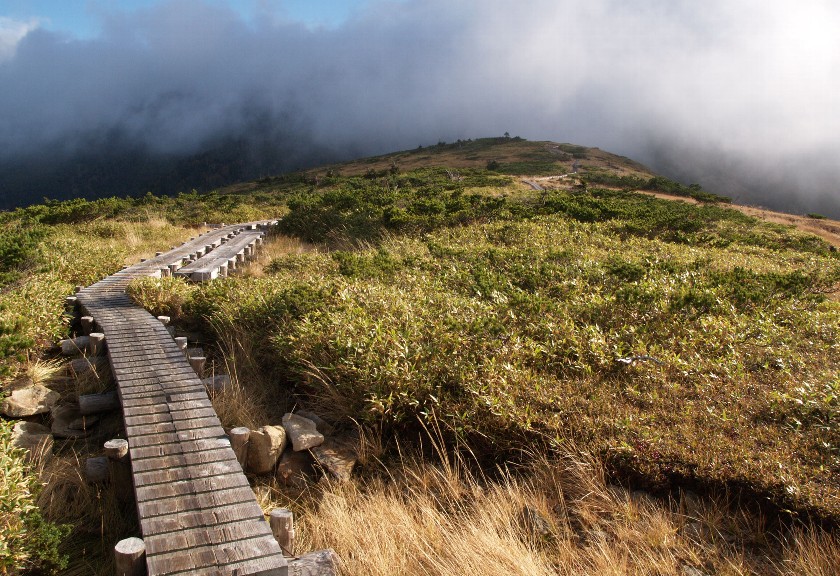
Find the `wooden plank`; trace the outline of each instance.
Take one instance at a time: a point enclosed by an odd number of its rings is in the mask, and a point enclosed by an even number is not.
[[[262,511],[254,500],[253,504],[230,503],[215,507],[211,510],[196,510],[185,512],[176,516],[162,516],[145,519],[143,527],[144,534],[164,534],[186,529],[206,526],[223,525],[227,523],[251,520],[265,521]]]
[[[135,487],[155,485],[187,480],[212,477],[241,472],[242,470],[238,462],[227,460],[218,462],[206,464],[200,467],[184,468],[176,468],[143,472],[134,472],[134,478]]]
[[[132,406],[136,407],[161,403],[165,403],[170,401],[174,402],[194,400],[204,399],[208,399],[206,390],[197,390],[193,392],[180,393],[162,392],[160,394],[143,396],[138,396],[132,400]]]
[[[137,502],[140,502],[162,498],[168,498],[203,492],[233,488],[245,487],[250,488],[247,478],[237,471],[228,474],[187,480],[176,481],[150,486],[142,486],[136,489]]]
[[[199,398],[194,400],[172,401],[165,403],[139,405],[134,404],[129,408],[125,408],[123,412],[125,416],[138,416],[146,414],[151,414],[169,411],[175,411],[212,408],[212,404],[205,394],[205,398]]]
[[[130,450],[132,463],[146,459],[172,456],[180,454],[188,454],[196,452],[201,452],[220,448],[229,447],[230,443],[226,436],[218,437],[203,438],[191,440],[177,441],[172,443],[152,445],[140,447],[135,445]]]
[[[151,458],[138,461],[132,461],[132,469],[135,473],[197,465],[228,460],[235,460],[235,456],[230,448],[194,453],[189,453],[157,458]]]
[[[189,551],[193,558],[198,560],[192,568],[177,568],[183,564],[178,552],[151,556],[146,558],[150,573],[171,574],[192,569],[215,566],[223,567],[235,563],[277,554],[279,547],[271,536],[262,536],[256,538],[228,543],[193,548]],[[232,574],[223,570],[222,574]],[[248,572],[239,572],[244,575]],[[207,551],[211,554],[203,554]]]
[[[216,526],[209,530],[203,527],[184,530],[175,533],[157,534],[145,537],[146,550],[147,556],[163,555],[168,553],[216,544],[222,544],[266,536],[267,524],[263,518],[243,520]]]
[[[166,413],[161,413],[147,414],[139,416],[130,416],[124,417],[125,426],[130,426],[144,424],[151,424],[169,422],[183,422],[193,420],[198,420],[208,418],[216,418],[216,414],[212,407],[207,408],[178,411],[172,410]]]
[[[225,435],[224,429],[220,426],[203,427],[193,430],[176,431],[173,423],[170,430],[163,431],[147,434],[139,434],[132,431],[131,438],[131,446],[138,448],[188,440],[193,440],[211,438],[219,438]]]
[[[176,515],[183,512],[214,509],[222,505],[239,504],[246,504],[254,501],[254,494],[250,486],[229,488],[200,493],[179,495],[171,497],[156,497],[152,495],[148,500],[138,501],[137,506],[141,521],[160,516]],[[159,487],[150,487],[149,491],[153,494],[158,491]]]

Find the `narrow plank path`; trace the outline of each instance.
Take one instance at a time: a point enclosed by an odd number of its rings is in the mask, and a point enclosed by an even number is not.
[[[139,521],[146,548],[148,575],[189,574],[240,576],[252,575],[277,576],[288,574],[288,566],[240,466],[199,377],[162,323],[131,301],[124,291],[133,278],[165,275],[192,259],[204,258],[207,251],[234,241],[228,236],[256,228],[268,222],[223,227],[203,235],[175,249],[125,269],[85,289],[76,295],[84,313],[93,317],[106,338],[108,353],[122,407],[129,448]]]

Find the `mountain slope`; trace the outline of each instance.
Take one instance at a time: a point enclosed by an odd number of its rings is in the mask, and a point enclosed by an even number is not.
[[[403,448],[433,429],[441,453],[466,447],[492,478],[498,466],[529,465],[530,457],[595,459],[613,481],[666,498],[671,490],[693,488],[704,498],[728,493],[763,509],[762,516],[743,509],[736,514],[710,499],[709,509],[722,518],[747,518],[758,535],[730,527],[752,560],[785,563],[784,526],[766,519],[814,517],[832,523],[840,519],[838,425],[840,314],[840,258],[823,239],[735,211],[724,199],[658,176],[631,160],[580,146],[500,138],[444,144],[244,183],[205,194],[52,203],[0,214],[2,254],[0,348],[5,387],[36,374],[51,356],[44,346],[67,331],[61,300],[77,284],[86,284],[197,232],[201,223],[282,217],[260,260],[242,275],[200,286],[171,279],[141,281],[130,288],[135,300],[203,340],[210,355],[236,375],[236,395],[214,400],[226,427],[270,423],[282,405],[312,408],[340,430],[362,425],[362,436],[379,451],[357,468],[372,490]],[[618,535],[618,519],[593,509],[585,519],[566,512],[581,504],[577,500],[539,508],[552,525],[564,527],[563,546],[585,549],[589,541],[581,525]],[[672,531],[653,547],[674,556],[652,573],[679,573],[675,553],[689,554]],[[722,571],[735,560],[701,534],[709,571]],[[50,519],[75,523],[79,539],[93,523],[52,507]],[[561,560],[548,545],[546,566]],[[339,541],[320,532],[325,547]],[[47,382],[73,396],[66,384]]]

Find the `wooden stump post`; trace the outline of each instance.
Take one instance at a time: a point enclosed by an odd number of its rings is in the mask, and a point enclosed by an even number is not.
[[[170,271],[170,276],[175,276],[176,272],[180,267],[180,264],[170,264],[168,267]]]
[[[121,439],[113,439],[105,442],[104,447],[105,454],[108,460],[108,467],[112,485],[119,500],[126,501],[130,499],[133,492],[133,484],[128,452],[129,446],[127,440]]]
[[[82,326],[83,332],[87,335],[94,331],[95,327],[95,322],[93,316],[82,316],[80,320]]]
[[[294,522],[294,517],[292,511],[280,508],[272,511],[270,515],[270,526],[273,534],[283,552],[284,556],[294,557],[294,541],[295,537]]]
[[[245,427],[238,427],[230,430],[229,436],[230,438],[231,446],[244,472],[246,466],[248,449],[248,445],[250,434],[249,428]]]
[[[115,564],[117,576],[145,576],[147,572],[145,557],[145,545],[142,539],[133,537],[119,541],[115,547]]]
[[[85,459],[85,465],[84,470],[85,480],[90,484],[102,484],[108,482],[110,475],[108,461],[107,457],[101,456],[103,457],[93,457]]]
[[[76,312],[77,305],[78,299],[76,296],[68,296],[65,300],[65,307],[66,311],[72,314]]]
[[[103,353],[105,349],[105,337],[104,333],[98,332],[91,332],[89,335],[90,338],[89,343],[89,348],[91,355],[98,356]]]
[[[188,344],[188,338],[186,337],[176,337],[174,339],[179,348],[182,352],[186,353],[187,348]]]
[[[206,361],[206,357],[200,356],[196,356],[188,358],[190,364],[197,375],[201,376],[203,372]]]
[[[81,415],[89,415],[114,410],[120,408],[120,401],[116,391],[101,393],[83,395],[79,396],[79,410]]]

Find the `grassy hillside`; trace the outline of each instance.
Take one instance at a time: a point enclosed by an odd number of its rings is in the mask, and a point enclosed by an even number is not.
[[[216,361],[236,369],[245,394],[235,410],[218,405],[225,426],[269,421],[283,404],[306,403],[340,428],[359,422],[387,460],[420,430],[439,430],[440,445],[467,447],[485,470],[516,461],[531,469],[532,454],[550,459],[588,453],[606,478],[660,495],[679,485],[711,494],[733,491],[750,503],[836,522],[840,517],[840,257],[824,239],[744,215],[696,186],[683,186],[657,176],[635,162],[592,148],[500,138],[445,144],[234,186],[209,195],[56,203],[2,214],[0,360],[6,385],[44,359],[43,345],[67,330],[60,303],[75,284],[87,284],[129,262],[191,236],[199,223],[283,217],[260,263],[240,276],[199,286],[174,279],[137,281],[130,290],[138,302],[215,342]],[[361,469],[363,493],[379,493],[374,459]],[[733,565],[731,554],[706,550],[710,570]],[[793,554],[787,544],[767,540],[757,554]],[[312,541],[339,547],[337,535],[311,532]],[[695,204],[659,199],[650,193],[689,197]],[[544,512],[557,527],[570,519],[548,509]],[[660,573],[678,573],[677,559],[656,568]],[[743,573],[765,572],[745,561]],[[559,562],[553,549],[541,561]],[[374,573],[364,562],[355,573]]]

